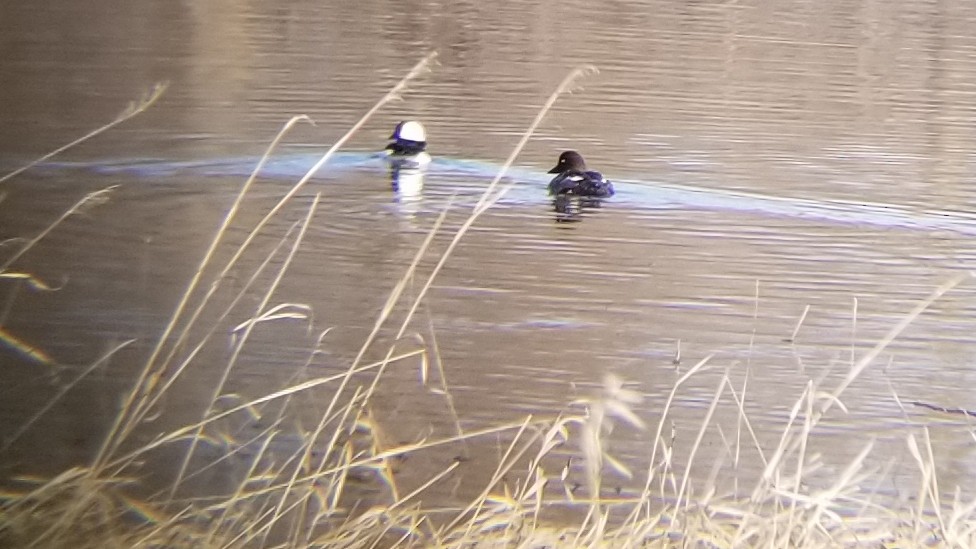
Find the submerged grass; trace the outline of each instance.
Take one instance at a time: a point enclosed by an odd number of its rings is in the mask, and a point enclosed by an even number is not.
[[[868,354],[852,364],[847,377],[831,391],[811,381],[797,400],[775,446],[763,447],[746,412],[746,386],[736,389],[727,373],[720,379],[690,449],[681,453],[666,435],[673,403],[688,382],[713,366],[711,356],[686,371],[661,405],[640,493],[610,496],[601,483],[608,468],[628,477],[635,474],[610,454],[605,444],[610,428],[645,429],[631,408],[640,396],[612,375],[605,379],[602,392],[558,417],[533,417],[480,430],[464,431],[457,419],[455,435],[394,444],[371,410],[371,400],[385,371],[420,360],[424,384],[431,360],[439,367],[433,330],[427,340],[408,333],[433,281],[467,231],[514,183],[501,184],[503,176],[555,101],[593,68],[572,71],[548,99],[504,165],[426,274],[420,268],[447,216],[447,209],[436,221],[390,295],[355,358],[341,374],[303,379],[249,401],[226,393],[226,383],[256,326],[282,318],[307,318],[312,308],[299,303],[274,303],[274,295],[316,212],[317,196],[206,326],[198,326],[229,274],[256,236],[268,234],[268,224],[331,156],[378,109],[399,96],[434,60],[427,56],[385,96],[255,225],[203,291],[199,290],[233,219],[256,177],[285,134],[305,117],[295,117],[286,124],[239,193],[92,462],[47,479],[11,479],[18,490],[0,494],[0,545],[15,547],[308,547],[337,548],[412,547],[812,547],[976,546],[976,501],[943,501],[935,473],[935,452],[926,430],[906,434],[905,442],[921,478],[913,506],[901,509],[874,500],[864,488],[885,473],[868,469],[871,442],[828,484],[812,477],[822,462],[808,451],[808,442],[831,407],[843,407],[843,392],[909,324],[948,291],[970,278],[967,272],[945,283],[908,313]],[[233,349],[200,419],[141,443],[133,440],[219,329],[253,291],[259,293],[253,309],[234,330]],[[458,460],[408,490],[398,484],[398,462],[407,456],[451,450],[463,443],[494,436],[506,441],[484,485],[464,506],[438,509],[422,502],[425,493],[456,473]],[[716,462],[711,479],[697,480],[691,471],[722,403],[731,403],[737,412],[737,433],[725,438],[727,458],[737,464],[748,448],[762,463],[762,476],[747,494],[719,494],[714,478],[724,465]],[[138,480],[155,454],[175,451],[181,456],[164,489],[138,498]],[[234,485],[197,493],[187,488],[201,475],[233,459],[243,465]],[[326,401],[310,429],[298,423],[294,413],[315,390]],[[570,464],[555,472],[545,468],[568,451],[583,465],[584,495],[570,482]],[[381,360],[366,361],[396,311],[405,312]],[[364,477],[386,491],[361,508],[350,487]],[[5,278],[23,278],[8,269],[58,225],[58,220],[2,264]],[[87,369],[7,440],[5,450],[99,361]],[[234,437],[227,422],[253,423],[260,418],[263,427],[247,437]],[[439,392],[456,419],[449,387],[441,370]],[[202,447],[221,450],[217,460],[197,458]],[[305,367],[314,362],[326,330],[309,352]],[[420,289],[410,300],[404,299],[414,279],[420,277]]]

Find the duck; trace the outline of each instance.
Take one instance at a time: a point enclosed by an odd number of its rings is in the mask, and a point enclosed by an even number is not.
[[[385,148],[386,159],[390,164],[399,168],[423,168],[432,161],[430,155],[426,152],[427,140],[425,128],[420,122],[412,120],[398,122],[390,137],[390,141]]]
[[[556,166],[547,172],[551,174],[558,174],[550,182],[548,188],[550,195],[562,196],[569,195],[585,197],[602,198],[614,196],[614,189],[612,183],[608,180],[598,171],[587,170],[583,157],[576,151],[571,150],[561,153]]]

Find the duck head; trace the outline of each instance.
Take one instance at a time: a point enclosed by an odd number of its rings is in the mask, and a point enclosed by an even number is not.
[[[557,165],[547,172],[551,174],[563,173],[567,171],[586,171],[586,166],[583,158],[577,151],[566,151],[560,154]]]
[[[386,148],[396,155],[405,156],[416,155],[424,152],[427,146],[425,129],[421,123],[416,121],[403,121],[398,124],[390,137],[391,141]]]
[[[412,121],[402,121],[397,124],[394,131],[390,137],[393,140],[400,140],[418,142],[426,142],[426,134],[424,126],[420,122]]]

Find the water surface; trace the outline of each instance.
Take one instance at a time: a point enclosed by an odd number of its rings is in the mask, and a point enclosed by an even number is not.
[[[9,346],[1,350],[0,416],[6,438],[87,367],[120,342],[136,340],[69,391],[2,458],[5,474],[54,471],[89,457],[171,313],[243,181],[281,125],[293,114],[308,114],[317,124],[297,127],[249,197],[218,256],[225,259],[246,232],[327,148],[428,51],[437,50],[440,63],[352,138],[347,151],[304,187],[238,268],[219,302],[225,306],[319,194],[317,214],[271,303],[296,303],[315,313],[310,321],[284,320],[262,324],[229,377],[226,392],[253,398],[298,379],[341,371],[357,353],[389,295],[443,209],[451,208],[430,252],[441,252],[550,92],[573,67],[588,62],[601,70],[556,105],[517,161],[511,192],[475,224],[444,268],[407,333],[416,345],[436,343],[454,405],[419,382],[419,364],[399,363],[384,376],[372,414],[403,442],[576,409],[569,403],[597,392],[606,372],[618,374],[645,397],[636,411],[654,427],[675,381],[697,361],[710,357],[711,368],[684,385],[671,409],[677,449],[690,447],[723,374],[746,393],[744,408],[763,444],[777,441],[792,407],[811,379],[828,391],[919,302],[952,276],[973,268],[972,155],[976,8],[965,2],[778,2],[644,2],[486,4],[475,2],[376,3],[302,2],[288,6],[129,4],[82,8],[52,3],[7,5],[0,23],[0,152],[10,170],[102,124],[157,81],[170,81],[166,96],[145,114],[2,185],[0,239],[32,238],[89,192],[116,185],[107,202],[72,216],[9,268],[41,278],[58,291],[34,292],[21,282],[4,280],[3,329],[61,366],[44,365]],[[917,491],[904,437],[929,427],[943,489],[970,479],[973,441],[966,422],[904,403],[917,400],[949,407],[976,408],[969,381],[974,343],[973,284],[964,282],[919,317],[843,395],[847,413],[834,409],[811,442],[824,455],[826,480],[844,468],[869,439],[877,439],[875,463],[893,468],[879,492],[899,496]],[[252,315],[262,295],[254,288],[226,320],[207,310],[217,334],[171,397],[161,404],[160,431],[197,418],[231,351],[230,328]],[[576,148],[618,185],[618,195],[567,223],[545,195],[546,170],[564,148]],[[395,193],[384,166],[369,158],[403,117],[424,120],[436,159],[419,197]],[[740,425],[728,394],[697,460],[704,480]],[[621,427],[612,436],[613,452],[639,471],[645,467],[652,434]],[[438,455],[405,468],[403,483],[416,485],[451,462],[453,455]],[[474,493],[499,441],[491,440],[487,458],[462,466],[458,475]],[[753,450],[736,469],[748,479],[762,470]],[[390,326],[367,358],[381,358],[395,333]],[[309,396],[305,421],[314,421],[318,401]],[[641,485],[609,473],[610,485]],[[14,239],[2,248],[6,258],[23,243]],[[445,486],[433,489],[444,499],[458,494]],[[419,272],[428,274],[436,259],[428,255]]]

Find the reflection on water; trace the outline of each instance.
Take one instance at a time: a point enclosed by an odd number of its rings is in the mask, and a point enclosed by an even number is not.
[[[293,114],[308,113],[318,125],[299,128],[265,171],[232,228],[225,254],[309,165],[430,48],[440,51],[440,64],[352,139],[352,150],[380,150],[395,122],[408,117],[425,121],[435,160],[427,172],[388,171],[370,154],[342,154],[302,190],[227,283],[238,291],[318,193],[322,205],[273,300],[314,310],[307,321],[282,320],[262,325],[229,379],[227,392],[254,397],[295,379],[337,371],[353,358],[443,208],[451,208],[430,250],[440,254],[551,89],[578,63],[593,63],[602,70],[557,104],[510,174],[513,190],[474,225],[435,282],[409,334],[428,345],[435,339],[457,418],[443,396],[419,384],[416,367],[393,367],[384,378],[372,413],[403,441],[473,429],[534,414],[554,414],[595,390],[606,371],[616,372],[642,393],[641,417],[655,425],[665,398],[688,367],[710,355],[711,368],[682,387],[671,410],[678,458],[691,443],[724,373],[743,394],[745,410],[761,442],[775,441],[809,379],[835,388],[850,367],[938,285],[972,264],[973,202],[971,75],[976,68],[976,6],[961,1],[883,4],[872,1],[685,3],[643,2],[504,4],[457,2],[402,5],[302,2],[288,7],[218,3],[184,10],[138,2],[104,12],[82,27],[73,6],[10,5],[0,21],[1,86],[0,165],[14,167],[100,125],[156,80],[172,81],[166,98],[145,115],[0,188],[0,261],[63,214],[87,192],[118,184],[108,203],[69,217],[11,267],[59,290],[42,292],[6,278],[0,324],[10,340],[50,355],[59,366],[47,367],[9,343],[0,350],[0,413],[6,438],[86,368],[124,341],[136,339],[80,381],[1,458],[7,473],[46,463],[53,471],[93,452],[131,377],[165,324],[232,199],[279,126]],[[825,457],[827,477],[858,454],[866,437],[876,437],[880,456],[905,456],[905,432],[930,427],[944,490],[971,478],[972,442],[966,425],[902,403],[912,400],[976,409],[969,383],[975,331],[972,284],[962,284],[921,315],[843,395],[848,414],[835,413],[811,442]],[[617,195],[598,204],[553,201],[544,188],[554,152],[578,148],[617,185]],[[229,353],[228,337],[215,337],[171,399],[161,405],[176,423],[195,420]],[[628,433],[612,439],[614,453],[642,468],[651,434]],[[226,320],[209,311],[222,336],[253,311],[259,297],[249,293]],[[913,490],[911,461],[897,457],[886,495]],[[716,420],[717,441],[739,431],[737,408],[724,400]],[[697,457],[705,474],[728,455],[726,443],[714,442]],[[418,478],[444,468],[453,456],[438,456],[419,465]],[[566,21],[587,40],[566,40]],[[415,296],[424,282],[417,280],[404,291]],[[482,462],[461,470],[475,476]]]
[[[604,199],[599,198],[579,197],[564,195],[558,195],[552,198],[553,205],[553,209],[556,214],[555,218],[557,222],[568,222],[581,221],[583,217],[585,210],[600,208]]]
[[[392,189],[402,202],[407,202],[418,201],[422,199],[422,195],[424,180],[424,171],[422,168],[408,167],[402,167],[394,164],[389,170]]]

